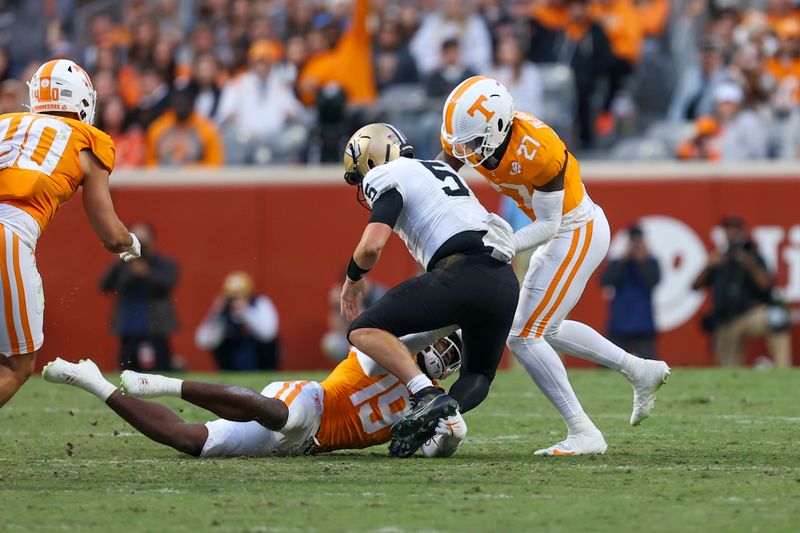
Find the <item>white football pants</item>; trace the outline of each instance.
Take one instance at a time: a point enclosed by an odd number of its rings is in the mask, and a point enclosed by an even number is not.
[[[584,412],[569,382],[565,368],[557,352],[567,353],[616,370],[620,369],[628,354],[587,325],[564,319],[579,300],[590,277],[604,259],[610,243],[610,230],[604,211],[596,205],[594,218],[584,225],[573,230],[559,232],[554,239],[537,249],[533,255],[522,287],[515,318],[508,340],[508,346],[542,391],[567,422]]]

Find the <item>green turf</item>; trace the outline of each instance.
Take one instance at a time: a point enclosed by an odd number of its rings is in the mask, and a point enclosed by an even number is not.
[[[501,372],[486,403],[466,417],[471,433],[455,458],[443,460],[390,460],[384,447],[312,457],[253,459],[196,460],[155,444],[137,434],[96,399],[79,390],[33,379],[0,414],[0,531],[35,531],[77,529],[84,531],[450,531],[800,531],[800,371],[711,370],[677,370],[661,393],[654,415],[639,428],[629,427],[630,392],[626,381],[609,371],[575,371],[570,374],[584,405],[604,432],[610,447],[605,456],[544,459],[531,456],[532,449],[559,441],[563,425],[524,372]],[[213,379],[258,387],[270,380],[267,375],[209,376]],[[205,420],[205,412],[176,400],[167,402],[192,421]]]

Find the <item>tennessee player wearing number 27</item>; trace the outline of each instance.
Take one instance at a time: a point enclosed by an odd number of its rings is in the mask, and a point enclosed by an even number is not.
[[[552,446],[536,451],[537,455],[567,455],[602,454],[608,449],[603,435],[585,413],[570,384],[558,352],[572,355],[620,371],[632,384],[634,392],[631,425],[637,425],[650,414],[658,388],[665,382],[670,370],[664,362],[644,360],[622,350],[585,324],[565,319],[579,299],[591,275],[605,257],[609,246],[610,230],[603,210],[590,199],[582,182],[578,163],[554,131],[531,114],[514,110],[512,98],[506,87],[492,78],[476,76],[466,80],[456,87],[445,102],[441,138],[443,150],[439,157],[458,170],[464,165],[472,167],[498,191],[512,198],[531,219],[532,223],[513,234],[515,252],[535,249],[522,286],[515,318],[506,343],[565,421],[568,431],[566,439]]]
[[[28,379],[34,369],[36,353],[44,342],[43,327],[44,298],[41,278],[36,267],[34,253],[37,241],[58,209],[82,186],[85,211],[93,229],[106,248],[128,261],[141,255],[138,240],[117,218],[109,192],[109,175],[114,166],[115,154],[114,144],[109,136],[92,126],[95,111],[96,93],[86,72],[74,62],[56,58],[41,65],[29,82],[30,111],[0,115],[0,263],[0,290],[3,302],[0,313],[0,408],[4,405]]]

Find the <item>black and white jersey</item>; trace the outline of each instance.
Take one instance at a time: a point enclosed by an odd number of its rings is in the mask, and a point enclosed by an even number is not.
[[[442,244],[455,235],[467,231],[490,231],[490,226],[498,217],[489,213],[479,202],[469,187],[453,168],[443,161],[424,161],[406,158],[399,158],[386,164],[371,169],[364,178],[362,183],[365,197],[371,207],[386,191],[397,190],[403,198],[403,205],[393,229],[405,243],[410,253],[424,268],[428,263]],[[513,251],[513,244],[502,242],[501,249],[507,244]],[[484,242],[496,248],[496,242]]]

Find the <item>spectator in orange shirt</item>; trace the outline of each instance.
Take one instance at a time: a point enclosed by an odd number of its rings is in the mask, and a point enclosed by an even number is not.
[[[320,89],[329,84],[339,85],[344,90],[349,105],[356,106],[366,105],[375,101],[377,93],[373,71],[371,39],[367,26],[367,21],[370,10],[370,0],[355,0],[349,27],[332,50],[319,53],[308,61],[299,74],[297,87],[301,101],[306,105],[313,104]]]
[[[223,145],[218,131],[212,122],[193,111],[194,102],[190,92],[186,90],[179,90],[174,92],[171,99],[172,109],[167,111],[151,124],[147,131],[147,165],[152,166],[178,166],[187,165],[220,166],[224,161]]]
[[[681,160],[707,160],[716,161],[720,159],[719,144],[719,127],[715,119],[710,116],[703,116],[696,120],[694,126],[695,129],[693,137],[687,139],[680,143],[677,149],[677,158]]]
[[[785,18],[777,23],[775,27],[775,33],[779,40],[779,47],[777,53],[766,61],[764,67],[778,85],[777,97],[785,101],[778,103],[780,107],[792,107],[800,98],[800,21],[793,18]]]
[[[145,155],[145,139],[143,131],[137,124],[128,124],[124,103],[119,96],[113,96],[103,102],[97,126],[112,137],[116,148],[116,159],[115,168],[138,167],[144,165]]]
[[[576,40],[572,65],[575,76],[578,100],[577,120],[580,140],[584,148],[593,145],[595,129],[602,134],[608,134],[613,128],[613,119],[610,112],[611,103],[640,58],[643,42],[643,28],[635,7],[631,0],[598,0],[588,3],[581,0],[576,0],[569,3],[572,22],[586,29]],[[597,124],[593,124],[594,115],[591,108],[591,99],[596,90],[597,80],[607,78],[608,88]]]

